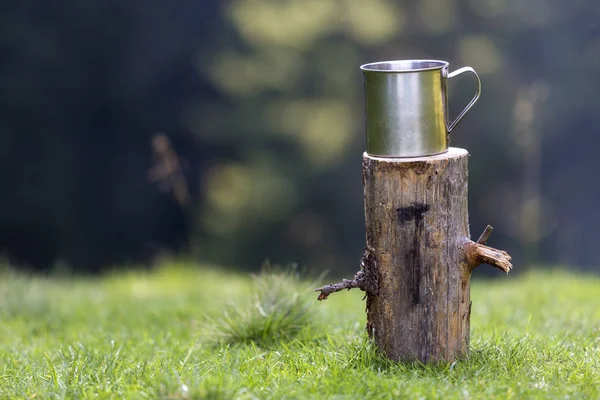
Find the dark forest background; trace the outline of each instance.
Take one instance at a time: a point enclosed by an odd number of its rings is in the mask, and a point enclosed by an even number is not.
[[[470,150],[470,212],[472,236],[478,235],[488,223],[496,228],[490,245],[510,251],[518,271],[533,265],[560,265],[598,269],[597,245],[600,241],[600,156],[600,104],[600,4],[595,0],[438,0],[406,1],[378,0],[172,0],[4,0],[0,4],[0,254],[17,266],[48,271],[62,264],[75,271],[96,272],[121,265],[148,264],[165,253],[246,269],[256,269],[266,257],[281,264],[292,260],[310,268],[354,273],[364,244],[361,162],[364,140],[361,63],[393,59],[428,58],[448,60],[452,70],[468,64],[477,70],[483,82],[481,99],[453,133],[452,145]],[[456,114],[470,98],[474,84],[468,78],[451,81],[450,108]]]

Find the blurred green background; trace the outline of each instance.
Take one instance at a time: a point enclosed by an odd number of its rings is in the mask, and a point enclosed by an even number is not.
[[[452,70],[469,64],[482,76],[482,97],[453,133],[451,145],[469,149],[471,235],[477,236],[488,223],[496,228],[490,244],[511,252],[517,271],[532,265],[560,265],[598,270],[596,245],[600,240],[599,134],[600,8],[596,0],[438,0],[406,1],[378,0],[168,0],[4,0],[0,5],[0,250],[4,258],[24,268],[47,271],[61,266],[77,271],[96,272],[119,265],[148,264],[166,254],[246,269],[257,269],[265,257],[282,264],[292,260],[315,270],[327,269],[342,274],[357,271],[364,244],[361,155],[365,146],[361,74],[358,67],[363,63],[393,59],[428,58],[448,60]],[[450,109],[456,115],[471,97],[474,83],[468,78],[453,80],[449,87]]]

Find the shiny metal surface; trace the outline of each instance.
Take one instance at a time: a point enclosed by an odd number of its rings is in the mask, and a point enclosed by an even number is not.
[[[464,67],[448,74],[448,62],[433,60],[397,60],[365,64],[360,67],[363,73],[366,121],[366,152],[371,155],[385,157],[416,157],[442,153],[448,150],[450,133],[479,98],[481,85],[478,75],[471,67]],[[449,122],[446,84],[447,80],[466,72],[472,72],[477,80],[477,90],[475,96],[454,121]]]

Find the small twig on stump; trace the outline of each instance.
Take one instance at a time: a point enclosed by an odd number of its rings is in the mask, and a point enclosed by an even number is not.
[[[366,292],[365,297],[366,298],[368,294],[374,295],[378,294],[378,281],[376,272],[377,262],[373,249],[368,244],[361,259],[361,270],[355,274],[354,279],[350,280],[345,279],[340,283],[330,284],[314,290],[320,292],[318,299],[319,301],[324,300],[331,294],[345,289],[360,288],[361,290]],[[368,308],[369,301],[367,301],[367,306]]]
[[[491,225],[487,225],[483,233],[482,233],[477,241],[478,244],[482,244],[485,245],[490,236],[493,231],[493,227]]]
[[[363,271],[359,271],[352,280],[345,279],[340,283],[326,285],[320,288],[315,289],[316,292],[321,292],[318,297],[319,301],[327,299],[330,294],[341,291],[345,289],[359,288],[364,291],[365,289],[365,276]]]

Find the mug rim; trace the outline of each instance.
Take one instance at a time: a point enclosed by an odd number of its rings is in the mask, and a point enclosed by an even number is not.
[[[364,72],[391,73],[403,73],[427,71],[441,69],[449,65],[449,62],[441,60],[425,59],[406,59],[402,60],[392,60],[367,63],[360,66],[360,69]],[[414,68],[406,67],[402,67],[402,65],[406,65],[415,64],[436,64],[433,66],[427,66]],[[377,68],[378,66],[387,65],[391,65],[391,69],[383,69]],[[395,64],[399,67],[394,68]]]

